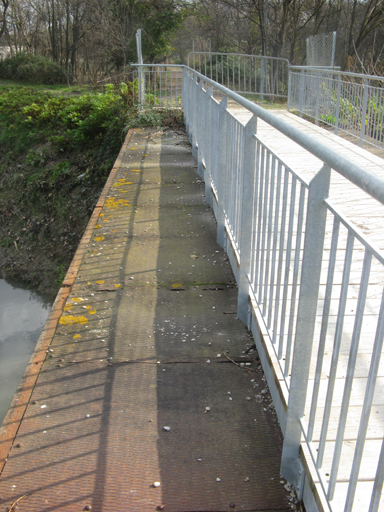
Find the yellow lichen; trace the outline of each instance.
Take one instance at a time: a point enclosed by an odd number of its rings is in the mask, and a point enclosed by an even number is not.
[[[99,242],[103,241],[105,237],[103,236],[98,236],[100,237],[96,237],[95,236],[94,241]]]
[[[105,283],[105,280],[100,280],[96,281],[97,284],[101,284]]]
[[[77,334],[73,336],[73,339],[77,339],[81,338],[81,335],[79,334]]]
[[[121,284],[116,284],[114,285],[116,289],[117,288],[118,288],[122,286]]]
[[[142,171],[138,169],[132,169],[131,173],[132,172],[134,172],[141,173]]]
[[[66,304],[64,308],[64,311],[69,311],[73,308],[73,304]]]
[[[182,286],[182,285],[181,281],[180,283],[176,283],[172,284],[173,289],[174,288],[178,288]]]
[[[66,316],[62,315],[59,320],[59,323],[63,325],[81,324],[85,324],[89,322],[88,321],[86,317],[82,315],[79,316],[67,315]]]
[[[96,224],[98,225],[95,225],[95,229],[98,229],[102,227],[100,224]]]
[[[89,311],[89,315],[90,314],[92,315],[96,313],[96,310],[91,310],[93,311]]]
[[[106,208],[112,209],[116,209],[120,207],[121,206],[131,206],[128,200],[121,199],[117,199],[114,197],[110,197],[112,198],[108,198],[105,203]]]

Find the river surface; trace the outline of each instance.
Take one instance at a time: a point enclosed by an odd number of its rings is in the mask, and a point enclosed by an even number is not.
[[[21,378],[48,316],[51,306],[51,302],[35,293],[7,281],[0,279],[0,426],[4,418]]]

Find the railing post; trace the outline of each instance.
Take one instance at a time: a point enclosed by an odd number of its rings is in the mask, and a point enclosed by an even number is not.
[[[299,100],[299,116],[302,117],[304,101],[304,86],[305,76],[304,71],[301,71],[300,77],[300,81]]]
[[[227,147],[226,143],[227,137],[227,115],[228,97],[226,96],[220,101],[219,114],[219,153],[218,180],[217,185],[218,197],[217,220],[217,242],[221,247],[225,247],[225,216],[224,212],[225,208],[224,200],[225,196],[227,160]]]
[[[211,86],[207,88],[206,92],[205,105],[206,103],[205,112],[205,120],[204,118],[205,130],[204,157],[205,163],[204,179],[205,183],[205,199],[208,204],[212,207],[213,203],[211,183],[212,167],[212,161],[211,157],[212,153],[212,99],[213,89]]]
[[[198,175],[202,178],[204,178],[203,161],[204,156],[205,138],[205,98],[205,94],[203,91],[203,83],[201,80],[196,89],[196,96],[195,109],[197,112],[198,119],[197,122],[198,131],[197,146],[197,152],[196,156],[198,163]]]
[[[338,132],[339,116],[340,108],[340,104],[341,84],[341,76],[339,73],[338,78],[337,90],[336,109],[336,115],[334,132],[337,136]]]
[[[310,182],[309,188],[306,225],[299,298],[296,328],[286,423],[281,466],[281,475],[296,487],[299,497],[302,490],[302,478],[303,474],[299,457],[301,434],[300,420],[304,413],[316,316],[324,241],[327,210],[323,200],[328,197],[331,171],[330,167],[324,164],[322,168]]]
[[[189,133],[189,111],[189,89],[188,74],[187,70],[183,67],[182,74],[182,101],[183,111],[184,117],[183,117],[186,128],[187,133]]]
[[[198,94],[198,85],[197,78],[194,78],[192,88],[192,138],[191,142],[192,146],[192,153],[193,157],[197,159],[197,153],[198,125],[199,127],[198,118],[198,114],[197,110],[198,102],[197,104]]]
[[[315,72],[316,80],[316,101],[315,120],[315,125],[318,125],[319,115],[319,98],[320,84],[321,76],[318,72],[317,75]]]
[[[361,119],[361,124],[360,135],[359,146],[363,148],[365,133],[365,129],[366,121],[368,125],[367,113],[368,93],[368,79],[364,79],[363,92],[363,101]]]
[[[238,287],[238,318],[244,322],[250,329],[249,283],[249,279],[251,256],[252,235],[254,215],[254,186],[256,147],[256,141],[254,136],[257,130],[257,118],[254,114],[245,127],[243,153],[244,151],[243,164],[243,182],[241,223],[240,256],[240,265]]]
[[[262,57],[261,61],[261,65],[260,82],[260,99],[263,100],[264,98],[263,94],[264,92],[264,85],[265,75],[265,71],[264,66],[265,68],[264,60]]]
[[[292,86],[291,82],[292,78],[292,72],[290,66],[288,66],[288,92],[287,105],[287,109],[288,113],[290,111],[291,97]]]

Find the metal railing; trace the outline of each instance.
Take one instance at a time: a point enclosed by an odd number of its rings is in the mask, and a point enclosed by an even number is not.
[[[360,147],[365,142],[380,148],[384,147],[384,93],[383,89],[384,77],[374,76],[312,68],[306,69],[290,66],[288,109],[298,110],[301,117],[304,114],[313,118],[316,124],[320,122],[333,126],[336,134],[341,130],[359,139]]]
[[[384,334],[384,256],[380,250],[348,220],[328,196],[331,173],[335,171],[384,205],[384,182],[261,108],[192,69],[185,67],[183,79],[183,101],[185,121],[193,152],[198,160],[198,171],[205,181],[206,199],[212,206],[217,219],[218,241],[227,251],[239,288],[238,315],[252,330],[284,435],[281,471],[283,476],[296,486],[300,497],[310,488],[319,499],[316,506],[321,510],[365,512],[374,512],[380,509],[380,499],[384,477],[384,422],[381,405],[383,368],[380,364]],[[257,119],[261,119],[303,147],[323,162],[313,179],[308,182],[284,162],[257,133]],[[254,117],[244,126],[228,109],[228,98],[249,110]],[[220,103],[213,95],[213,89],[225,95]],[[308,510],[315,510],[313,500]]]
[[[182,67],[171,65],[161,65],[133,64],[138,69],[133,71],[133,78],[132,101],[134,105],[160,107],[182,107]]]
[[[248,94],[271,97],[281,97],[286,98],[288,93],[288,72],[289,64],[288,59],[243,54],[208,52],[190,52],[187,58],[188,66],[207,77],[237,93],[242,94]]]

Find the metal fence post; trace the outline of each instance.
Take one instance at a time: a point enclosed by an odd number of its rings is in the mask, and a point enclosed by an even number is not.
[[[212,207],[213,203],[211,183],[212,167],[212,161],[211,157],[212,151],[212,104],[211,106],[212,99],[213,89],[211,86],[207,88],[205,102],[206,106],[205,111],[205,120],[204,118],[205,130],[204,157],[205,163],[204,179],[205,183],[205,199],[208,204]]]
[[[264,66],[265,66],[263,57],[261,60],[261,64],[260,81],[260,99],[262,100],[264,99],[263,92],[264,94],[264,89],[265,71]]]
[[[319,115],[319,98],[321,74],[315,74],[316,80],[316,103],[315,120],[315,124],[318,125]]]
[[[291,100],[292,86],[291,82],[292,78],[292,72],[290,67],[288,67],[288,89],[287,108],[288,113],[290,110]]]
[[[203,160],[204,156],[205,140],[205,106],[205,94],[203,91],[203,83],[201,80],[196,89],[196,100],[195,107],[197,111],[198,118],[197,123],[197,129],[198,133],[197,142],[197,151],[198,171],[198,175],[202,178],[204,178]]]
[[[194,77],[192,88],[192,142],[191,140],[192,148],[192,153],[193,157],[197,159],[197,154],[198,124],[199,126],[198,119],[197,104],[198,96],[198,79]]]
[[[217,228],[217,241],[221,247],[225,247],[225,216],[224,212],[225,208],[224,201],[225,196],[226,178],[227,156],[227,149],[226,145],[227,135],[227,117],[228,97],[226,96],[220,101],[219,122],[219,152],[218,181],[217,185],[218,195]]]
[[[341,84],[341,75],[338,75],[337,93],[336,106],[336,115],[334,132],[337,136],[338,132],[339,116],[340,108],[340,104]]]
[[[138,65],[139,63],[138,72],[138,82],[139,110],[142,110],[143,104],[145,100],[145,88],[143,74],[143,70],[141,66],[139,66],[143,64],[142,54],[141,39],[141,29],[138,29],[136,33],[137,52],[138,56]]]
[[[306,397],[316,315],[324,241],[327,210],[323,200],[328,197],[331,172],[330,167],[324,164],[322,168],[311,181],[309,185],[306,225],[301,277],[294,350],[292,365],[289,397],[281,467],[281,475],[296,486],[299,496],[302,491],[302,480],[303,474],[299,457],[301,437],[301,428],[299,420],[303,417]]]
[[[241,224],[240,255],[241,253],[238,287],[238,318],[250,327],[249,286],[249,278],[251,257],[252,237],[255,204],[254,197],[254,185],[256,146],[256,141],[254,136],[257,130],[257,118],[254,114],[245,127],[243,153],[244,151],[243,164],[243,182]]]
[[[361,117],[360,138],[359,143],[359,147],[363,147],[365,135],[365,129],[366,123],[368,124],[367,112],[368,94],[368,79],[366,79],[365,78],[363,88],[364,86],[363,93],[363,101]]]
[[[182,102],[184,114],[184,123],[186,127],[186,130],[189,135],[190,132],[190,111],[191,113],[190,104],[190,80],[188,71],[185,69],[183,69],[182,76]]]
[[[299,100],[299,116],[302,117],[304,101],[304,86],[305,76],[304,71],[301,71],[300,80]]]

